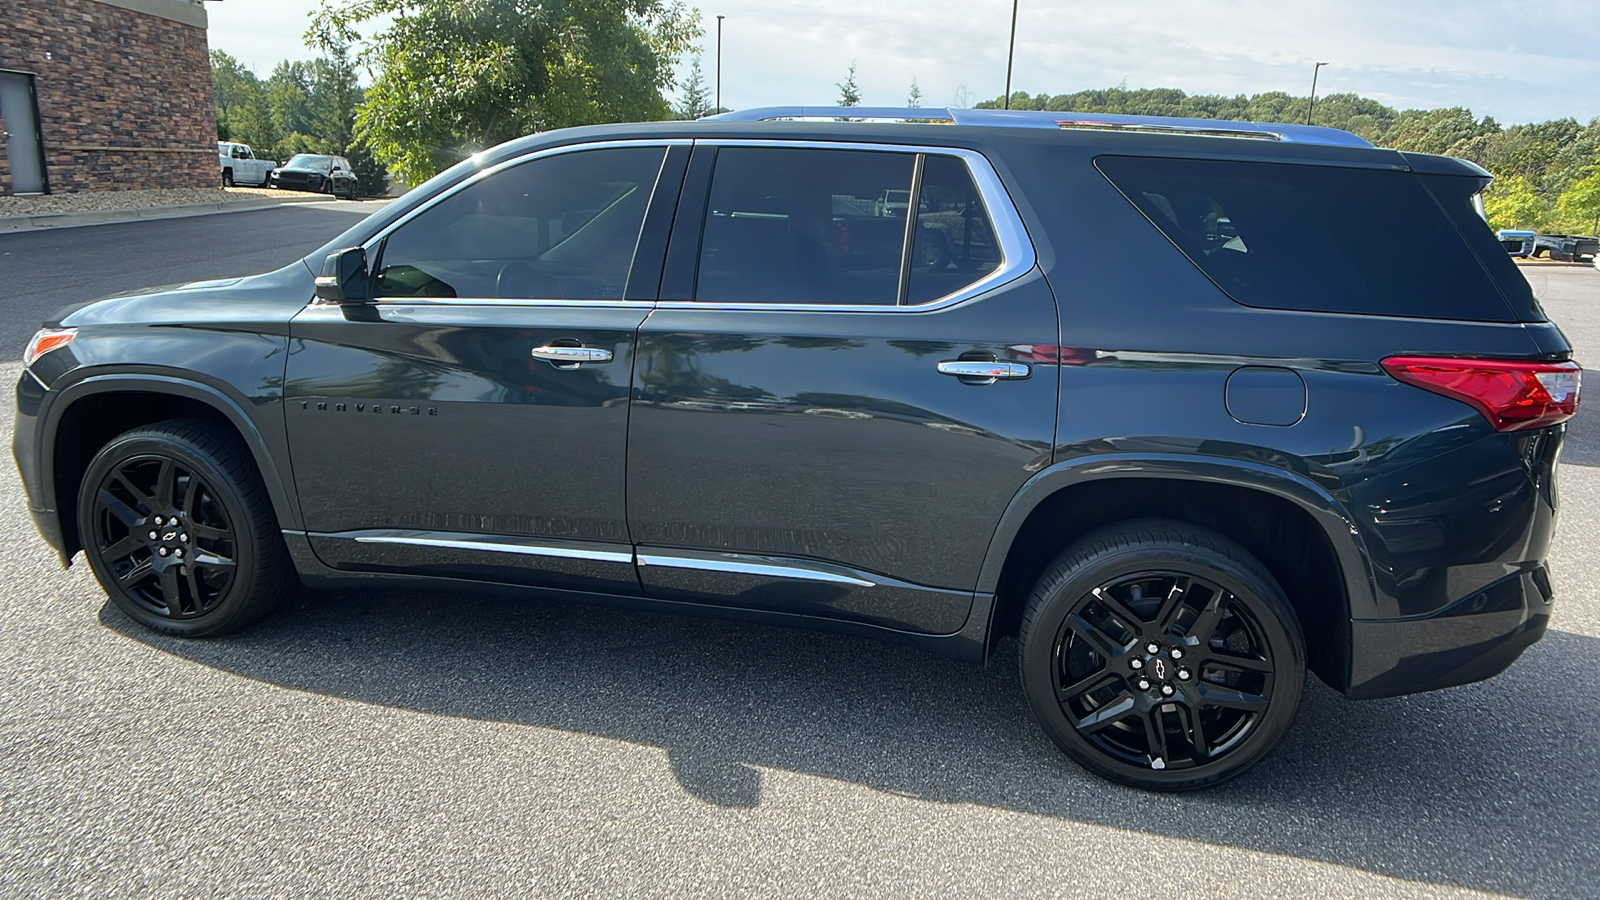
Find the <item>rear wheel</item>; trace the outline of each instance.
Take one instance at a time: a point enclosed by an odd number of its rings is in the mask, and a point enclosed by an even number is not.
[[[1044,572],[1028,604],[1021,629],[1021,676],[1031,708],[1050,737],[1074,760],[1099,775],[1144,789],[1170,791],[1204,787],[1241,774],[1273,748],[1295,718],[1305,676],[1304,640],[1294,614],[1272,575],[1241,546],[1216,532],[1172,520],[1143,520],[1102,529],[1073,544]]]
[[[131,430],[110,441],[91,461],[80,494],[78,516],[81,542],[97,579],[117,606],[133,619],[157,631],[191,637],[216,635],[242,627],[270,611],[291,589],[293,577],[276,519],[249,454],[235,436],[201,421],[177,420]]]

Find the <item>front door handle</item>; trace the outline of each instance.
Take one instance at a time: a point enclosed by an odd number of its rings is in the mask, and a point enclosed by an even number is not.
[[[939,361],[936,368],[940,373],[957,377],[964,383],[979,385],[991,384],[1000,379],[1016,380],[1028,378],[1032,371],[1027,363],[1010,361],[976,360]]]
[[[533,348],[531,353],[534,358],[547,361],[557,368],[568,369],[584,364],[610,363],[615,357],[611,350],[578,346],[546,345]]]

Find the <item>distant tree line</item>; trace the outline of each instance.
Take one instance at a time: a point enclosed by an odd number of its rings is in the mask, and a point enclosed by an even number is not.
[[[249,144],[258,156],[283,162],[299,152],[338,155],[349,159],[359,181],[358,191],[365,196],[381,196],[387,192],[385,171],[368,147],[353,137],[357,113],[366,99],[347,54],[341,51],[312,61],[281,61],[265,81],[222,50],[210,52],[219,139]]]
[[[1484,197],[1490,225],[1497,228],[1525,228],[1548,232],[1595,233],[1600,226],[1600,117],[1584,125],[1571,118],[1503,127],[1490,117],[1479,118],[1466,108],[1396,110],[1377,101],[1354,94],[1331,94],[1316,100],[1312,124],[1347,130],[1383,147],[1460,157],[1478,163],[1497,177]],[[1176,89],[1130,89],[1121,87],[1057,95],[1012,93],[1011,109],[1168,116],[1278,123],[1305,123],[1309,99],[1278,91],[1249,96],[1191,95]],[[975,108],[1000,108],[1004,98],[976,103]]]

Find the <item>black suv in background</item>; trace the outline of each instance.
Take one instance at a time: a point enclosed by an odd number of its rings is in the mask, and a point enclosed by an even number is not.
[[[280,167],[272,171],[269,180],[269,186],[278,189],[322,193],[353,200],[357,198],[358,180],[349,161],[344,157],[319,154],[297,154]]]
[[[1553,601],[1546,561],[1556,514],[1555,461],[1580,380],[1568,347],[1473,206],[1490,176],[1462,160],[1383,150],[1331,129],[1055,113],[771,109],[704,120],[570,129],[517,140],[464,161],[293,265],[274,272],[65,308],[29,344],[13,445],[39,529],[66,562],[81,549],[117,607],[154,630],[195,637],[233,630],[265,613],[294,586],[495,587],[839,630],[981,661],[1002,635],[1018,636],[1023,690],[1046,733],[1079,763],[1108,778],[1152,789],[1196,788],[1238,774],[1268,752],[1293,720],[1307,669],[1350,697],[1379,697],[1461,684],[1498,674],[1545,631]],[[1404,256],[1370,245],[1374,221],[1412,235]]]

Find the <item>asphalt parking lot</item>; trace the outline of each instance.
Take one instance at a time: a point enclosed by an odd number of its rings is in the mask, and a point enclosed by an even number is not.
[[[1558,597],[1553,630],[1504,675],[1484,683],[1406,698],[1352,703],[1312,681],[1297,723],[1278,750],[1246,777],[1200,795],[1154,796],[1107,784],[1076,769],[1033,724],[1017,686],[1011,645],[985,668],[861,640],[733,623],[497,598],[372,592],[304,593],[277,617],[239,636],[193,643],[146,633],[111,607],[82,563],[63,573],[29,522],[13,466],[0,467],[0,896],[449,896],[630,895],[1248,897],[1596,896],[1600,879],[1600,411],[1598,394],[1572,423],[1562,461],[1562,524],[1552,562]],[[264,270],[309,250],[354,222],[356,204],[314,206],[0,237],[0,343],[13,358],[40,318],[59,303],[143,285]],[[1548,265],[1524,269],[1585,362],[1600,360],[1600,270]],[[13,404],[0,402],[0,428],[8,435]]]

